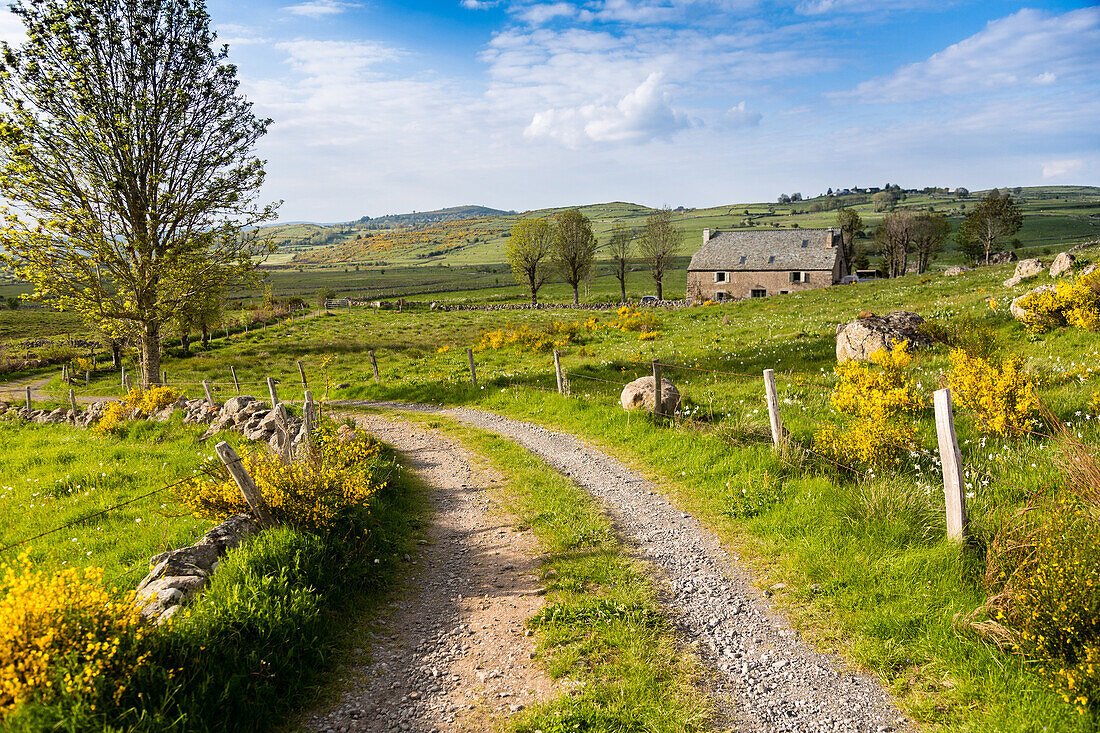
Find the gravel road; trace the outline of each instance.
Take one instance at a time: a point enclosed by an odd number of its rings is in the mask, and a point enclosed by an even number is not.
[[[711,669],[712,694],[736,731],[890,731],[915,729],[876,679],[856,671],[836,656],[817,652],[805,643],[753,585],[747,573],[711,533],[664,498],[655,485],[612,458],[569,435],[478,410],[377,401],[345,401],[338,405],[426,412],[445,415],[514,440],[584,487],[610,512],[619,531],[656,570],[664,600],[686,642],[696,645],[705,664]]]
[[[412,731],[419,733],[498,730],[500,721],[532,704],[555,696],[555,687],[534,659],[534,639],[528,636],[523,623],[544,605],[538,573],[539,544],[530,531],[515,531],[516,520],[499,508],[494,495],[503,478],[483,467],[457,443],[406,421],[376,416],[356,416],[357,423],[401,452],[401,464],[429,484],[433,514],[417,553],[407,559],[413,566],[406,589],[369,631],[365,651],[369,660],[341,670],[342,691],[337,702],[302,714],[298,722],[304,729],[326,733],[353,731]]]

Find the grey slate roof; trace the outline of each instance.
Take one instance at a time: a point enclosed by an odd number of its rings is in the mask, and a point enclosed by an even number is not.
[[[756,230],[721,232],[716,234],[694,254],[688,267],[688,271],[737,271],[832,270],[839,255],[839,247],[828,248],[827,244],[833,236],[839,246],[839,231],[826,229],[789,229],[785,230]]]

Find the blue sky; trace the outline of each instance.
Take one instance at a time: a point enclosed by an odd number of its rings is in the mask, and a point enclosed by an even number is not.
[[[1069,2],[1018,3],[1005,0],[580,0],[466,0],[396,3],[379,0],[210,0],[210,13],[258,112],[276,121],[259,152],[268,162],[267,198],[283,199],[282,220],[332,221],[470,203],[514,210],[622,199],[650,205],[697,206],[764,200],[795,191],[810,196],[834,187],[878,185],[987,187],[1050,184],[1100,184],[1100,6]]]

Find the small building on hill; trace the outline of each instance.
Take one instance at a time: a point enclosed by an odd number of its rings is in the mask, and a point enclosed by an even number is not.
[[[687,298],[698,302],[762,297],[824,287],[839,283],[848,272],[843,256],[839,229],[803,229],[714,232],[706,228],[703,232],[703,245],[690,260],[687,276]]]

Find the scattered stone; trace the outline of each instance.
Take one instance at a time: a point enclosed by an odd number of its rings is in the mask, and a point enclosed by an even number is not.
[[[1063,252],[1058,255],[1050,266],[1049,273],[1050,277],[1059,277],[1070,271],[1075,264],[1076,258],[1067,252]]]
[[[1026,279],[1030,279],[1041,273],[1045,268],[1043,262],[1038,259],[1033,258],[1019,261],[1012,277],[1004,281],[1003,285],[1006,287],[1014,287]]]
[[[622,391],[620,401],[624,410],[631,410],[641,408],[649,412],[653,412],[656,402],[655,387],[656,383],[653,376],[646,376],[635,380],[626,385]],[[679,409],[681,397],[680,392],[674,384],[666,378],[662,377],[662,414],[672,416]]]
[[[947,267],[943,274],[946,277],[955,277],[968,272],[972,272],[973,268],[958,265]]]
[[[870,315],[845,324],[838,325],[836,332],[836,361],[855,360],[868,360],[872,354],[882,349],[890,349],[897,343],[905,341],[912,347],[928,346],[932,341],[920,328],[925,322],[923,318],[915,313],[903,311],[894,311],[885,316]]]
[[[1019,305],[1020,301],[1030,294],[1056,290],[1055,286],[1051,284],[1043,284],[1015,298],[1011,301],[1009,310],[1012,316],[1019,321],[1023,321],[1027,318],[1028,312],[1024,308]]]
[[[1018,261],[1018,257],[1012,250],[1005,250],[1000,252],[994,253],[989,257],[989,265],[999,265],[1012,263]]]

